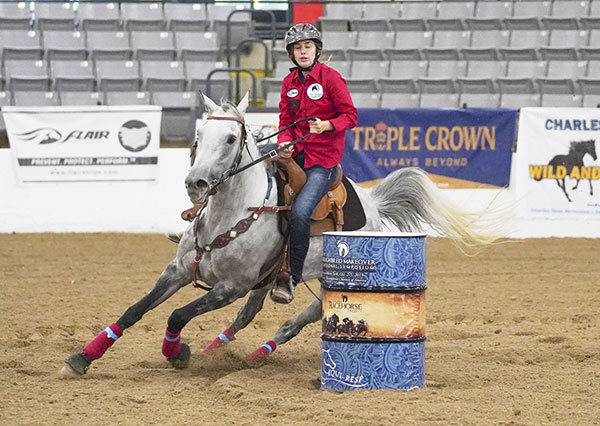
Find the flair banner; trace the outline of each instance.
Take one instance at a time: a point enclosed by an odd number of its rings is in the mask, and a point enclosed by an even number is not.
[[[519,128],[516,158],[516,186],[519,203],[518,215],[527,218],[572,219],[593,219],[600,220],[600,162],[597,155],[598,140],[600,135],[600,110],[581,108],[523,108],[520,113]]]
[[[424,169],[439,186],[445,188],[494,188],[507,186],[509,182],[512,150],[515,138],[516,110],[503,109],[359,109],[357,126],[346,133],[346,150],[342,163],[345,173],[354,180],[366,186],[374,185],[390,173],[400,168],[414,166]]]
[[[98,106],[94,107],[4,107],[2,111],[4,115],[10,146],[17,164],[18,175],[22,183],[45,182],[135,181],[156,181],[160,136],[161,108],[157,106],[140,106],[114,107]]]

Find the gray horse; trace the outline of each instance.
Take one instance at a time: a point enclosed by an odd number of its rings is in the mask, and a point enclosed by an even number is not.
[[[248,209],[277,205],[277,192],[270,171],[272,165],[262,162],[237,174],[231,172],[261,156],[256,141],[243,121],[249,100],[247,94],[238,106],[227,102],[219,106],[205,96],[208,115],[199,128],[192,153],[192,165],[185,182],[191,203],[205,206],[183,235],[174,258],[166,267],[151,290],[137,302],[128,308],[117,321],[109,326],[85,346],[80,353],[72,354],[66,359],[63,374],[84,375],[93,361],[101,357],[126,329],[138,322],[147,312],[156,307],[188,284],[202,282],[212,289],[187,305],[174,310],[168,319],[161,352],[175,368],[186,367],[191,354],[190,348],[181,341],[181,331],[190,320],[204,313],[221,308],[249,294],[248,299],[231,325],[207,347],[205,351],[232,341],[237,332],[247,326],[261,308],[273,283],[271,277],[284,246],[284,238],[279,232],[277,215],[268,211]],[[354,185],[364,208],[367,220],[364,231],[419,231],[428,224],[464,247],[487,245],[502,236],[495,226],[504,222],[505,214],[488,209],[484,212],[466,212],[448,203],[432,181],[419,168],[406,168],[393,172],[374,188],[366,189]],[[321,319],[321,302],[316,298],[302,313],[282,326],[272,340],[263,345],[247,358],[249,364],[261,364],[275,348],[291,339],[306,325]],[[318,278],[322,272],[322,237],[312,237],[304,271],[304,280]]]

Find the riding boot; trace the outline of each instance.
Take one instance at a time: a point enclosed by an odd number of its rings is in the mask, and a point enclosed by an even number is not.
[[[289,304],[294,298],[295,294],[295,290],[297,283],[290,274],[288,280],[277,280],[276,284],[270,294],[271,299],[276,303],[283,304]]]

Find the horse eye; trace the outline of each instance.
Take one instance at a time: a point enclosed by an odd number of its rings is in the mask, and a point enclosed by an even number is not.
[[[227,144],[231,144],[230,145],[234,144],[236,139],[235,136],[231,135],[233,136],[229,136],[227,140]]]

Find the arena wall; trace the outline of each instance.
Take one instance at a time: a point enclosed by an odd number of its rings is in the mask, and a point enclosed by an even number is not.
[[[160,149],[158,165],[158,176],[155,182],[134,182],[52,183],[20,184],[10,149],[0,149],[0,168],[2,172],[0,182],[0,233],[83,232],[113,232],[158,233],[182,231],[188,224],[180,219],[180,212],[191,206],[183,182],[189,166],[189,151],[185,149]],[[516,219],[512,236],[518,238],[541,237],[600,237],[600,226],[575,220],[532,220]],[[498,194],[498,190],[476,189],[447,189],[442,191],[461,206],[474,207],[483,207]],[[508,191],[502,196],[506,202],[514,202],[514,176],[511,176],[511,184]]]

